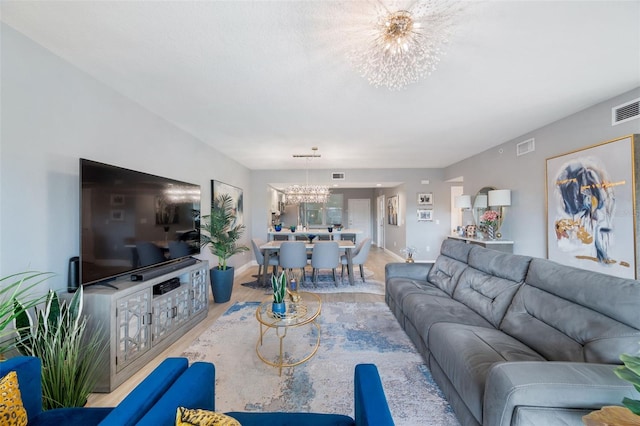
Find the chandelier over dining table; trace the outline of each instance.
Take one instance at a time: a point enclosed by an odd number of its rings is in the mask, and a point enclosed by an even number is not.
[[[294,154],[293,158],[304,158],[307,160],[306,177],[306,184],[294,184],[289,186],[284,190],[285,196],[286,204],[315,203],[325,203],[329,200],[330,192],[328,185],[309,184],[309,179],[308,175],[309,171],[309,163],[312,159],[321,157],[321,155],[317,153],[318,149],[317,147],[312,147],[312,154]]]

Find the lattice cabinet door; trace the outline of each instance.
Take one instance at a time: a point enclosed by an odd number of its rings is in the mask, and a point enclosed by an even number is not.
[[[153,309],[152,340],[154,345],[167,336],[171,334],[173,330],[189,320],[189,299],[190,289],[188,284],[182,284],[179,288],[161,296],[156,296],[153,300]]]
[[[207,278],[209,272],[207,268],[203,268],[192,272],[191,283],[192,283],[191,296],[190,315],[195,316],[200,312],[207,309],[208,305],[208,282]]]
[[[117,342],[118,342],[116,358],[117,368],[118,371],[146,352],[151,346],[151,289],[146,289],[117,300],[116,321],[117,319]]]

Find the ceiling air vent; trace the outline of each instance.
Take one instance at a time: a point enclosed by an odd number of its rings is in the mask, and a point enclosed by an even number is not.
[[[534,151],[535,149],[535,140],[536,139],[532,138],[517,144],[516,149],[517,156],[520,156]]]
[[[612,125],[616,125],[632,120],[640,118],[640,97],[631,101],[618,106],[612,108]]]
[[[332,180],[345,180],[345,173],[343,172],[332,172],[331,176]]]

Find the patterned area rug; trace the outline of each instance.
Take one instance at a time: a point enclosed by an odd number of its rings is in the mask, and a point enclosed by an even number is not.
[[[354,273],[354,285],[350,285],[348,279],[346,272],[342,280],[340,276],[340,269],[338,269],[337,279],[338,281],[337,286],[330,273],[324,272],[319,274],[317,285],[314,286],[311,280],[311,270],[307,271],[306,280],[301,286],[301,290],[319,293],[369,293],[373,294],[384,295],[385,285],[382,281],[372,280],[374,273],[366,268],[364,270],[365,280],[363,281],[359,274],[359,270],[356,266]],[[241,286],[249,287],[261,291],[261,294],[271,294],[271,287],[265,287],[262,283],[258,284],[256,280],[248,283],[242,283]],[[269,280],[272,274],[267,274]],[[257,281],[257,275],[255,277]]]
[[[258,302],[244,302],[235,304],[182,353],[192,361],[205,360],[216,364],[216,411],[283,411],[328,412],[353,416],[353,372],[357,363],[374,363],[378,367],[392,415],[397,426],[431,425],[446,426],[459,424],[424,363],[385,303],[325,303],[318,321],[321,329],[321,342],[317,354],[307,362],[292,368],[284,368],[280,377],[276,368],[263,363],[255,353],[259,335],[259,327],[255,315]],[[316,327],[309,326],[289,329],[284,340],[285,359],[296,360],[311,352],[316,340]],[[272,333],[265,336],[260,351],[267,359],[276,360],[278,352],[278,338]]]

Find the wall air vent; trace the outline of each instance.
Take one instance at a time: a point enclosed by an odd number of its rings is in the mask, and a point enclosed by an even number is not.
[[[612,108],[612,125],[616,125],[632,120],[640,118],[640,97],[631,101],[618,106]]]
[[[517,144],[516,147],[516,152],[517,156],[520,156],[534,151],[535,149],[535,140],[536,139],[532,138]]]
[[[345,180],[345,173],[343,172],[332,172],[331,177],[332,180]]]

